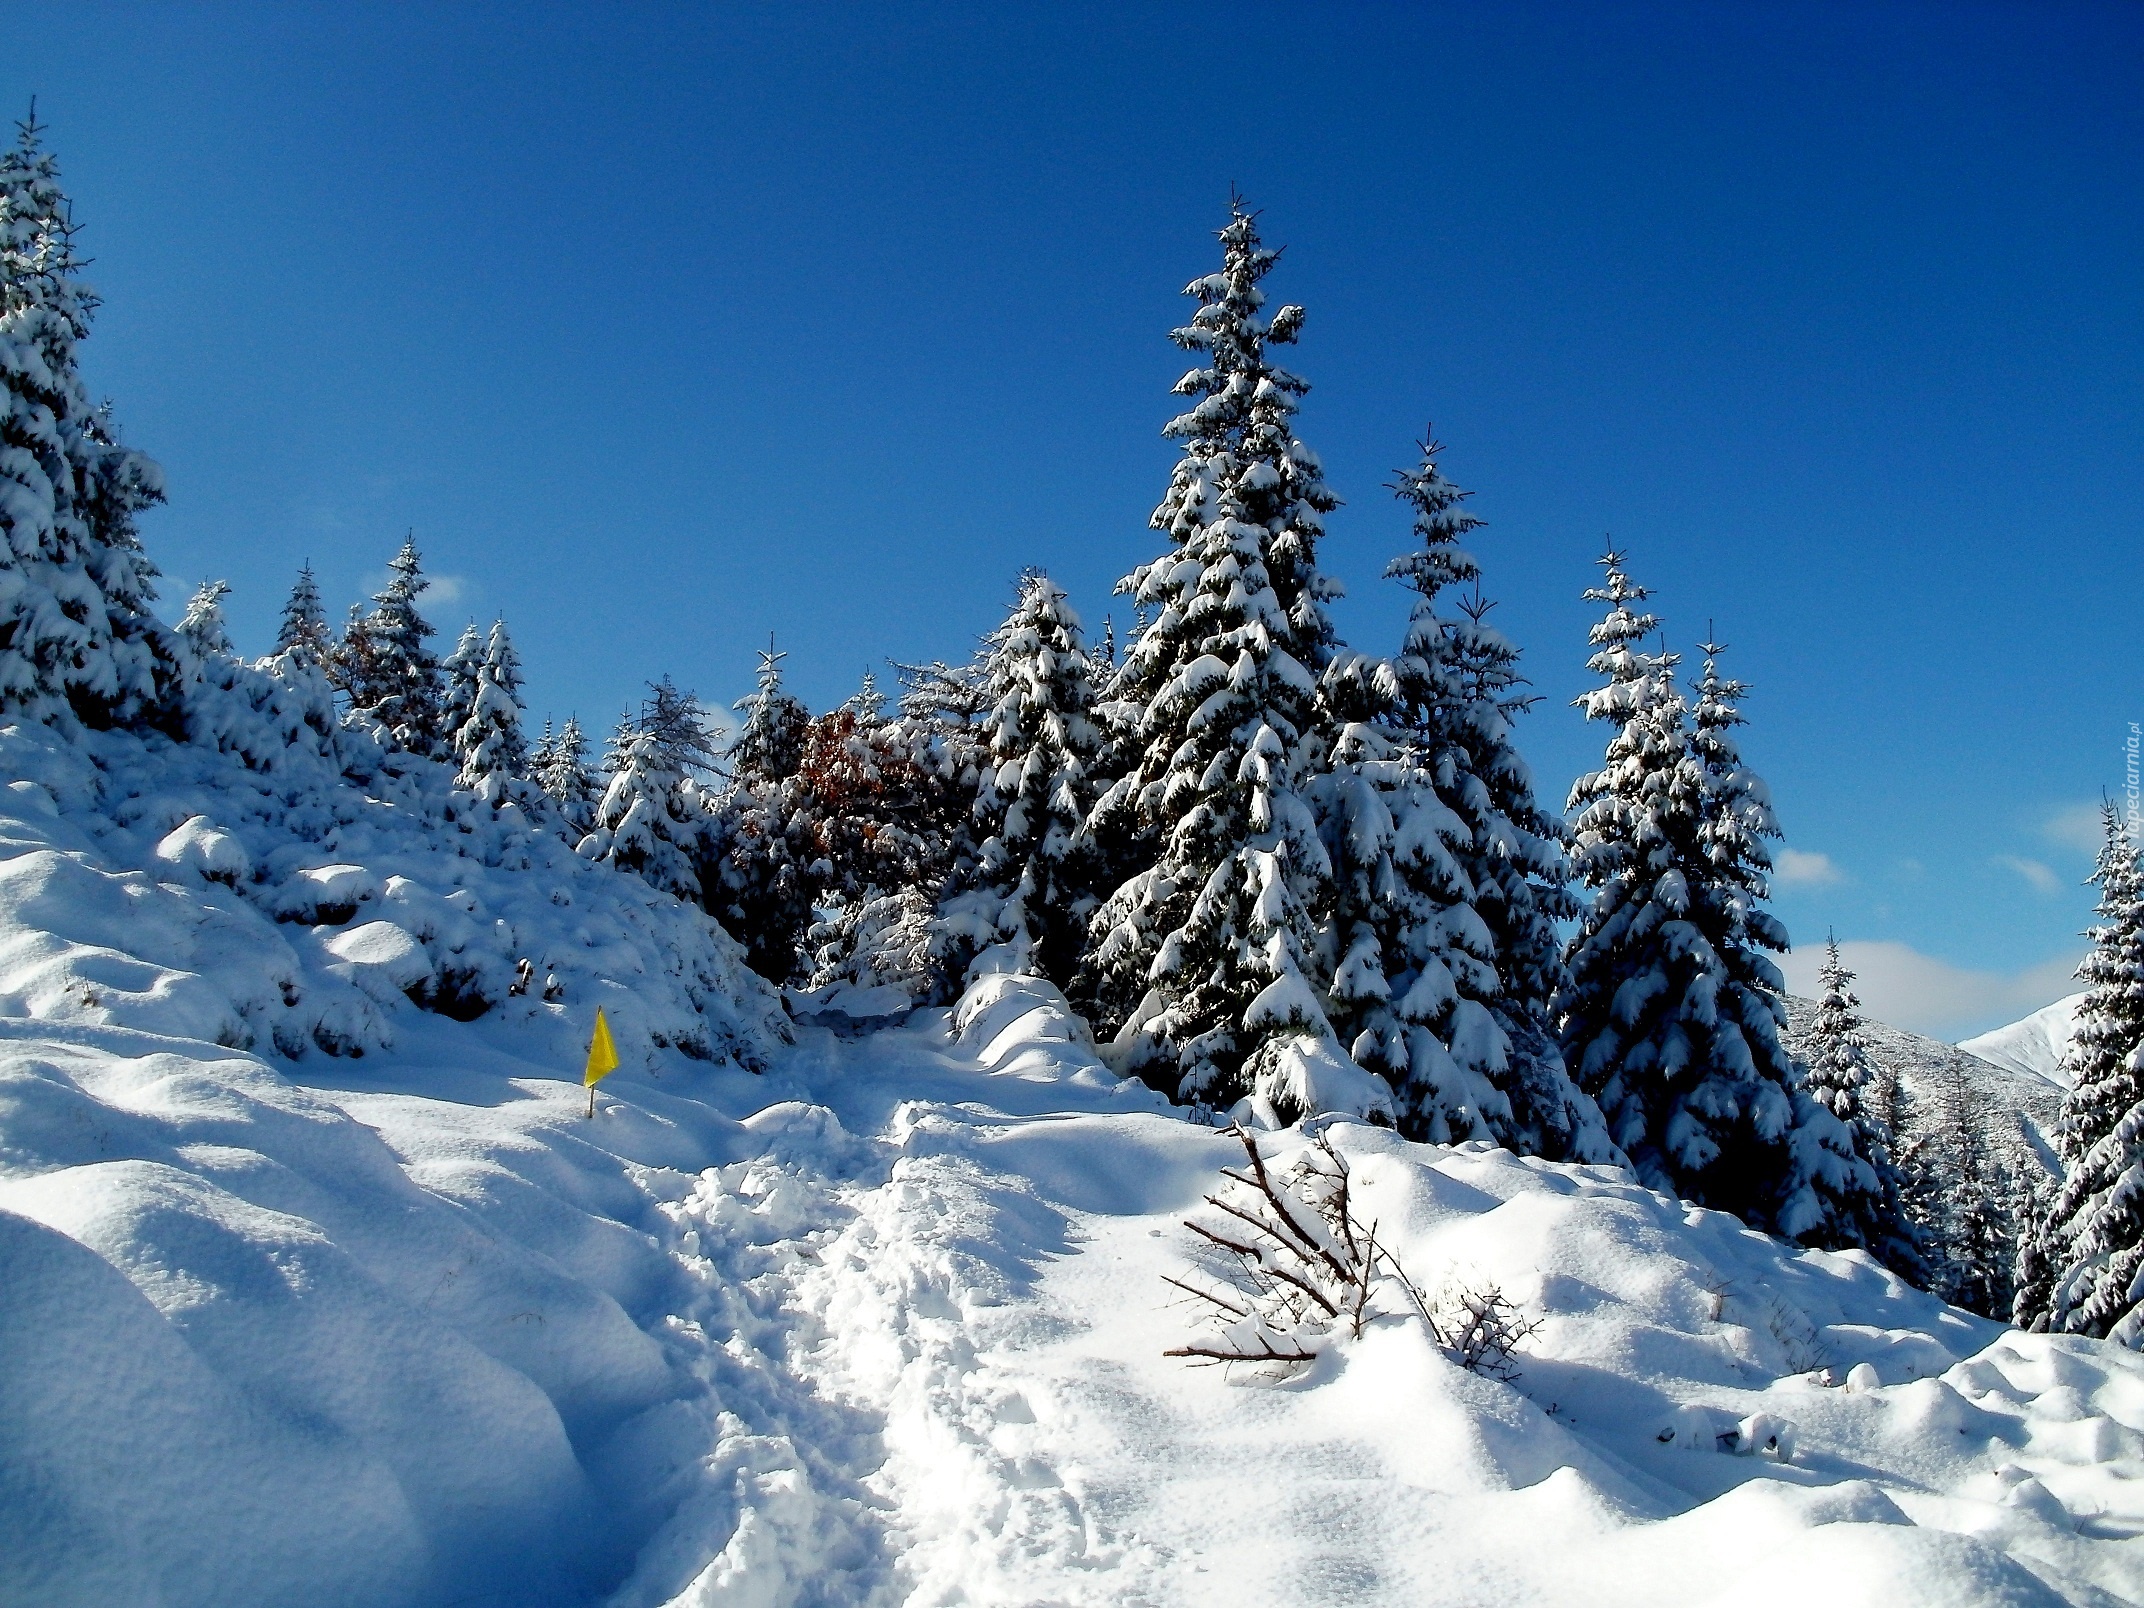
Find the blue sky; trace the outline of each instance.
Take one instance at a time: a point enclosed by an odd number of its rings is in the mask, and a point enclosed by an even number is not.
[[[803,697],[824,708],[885,657],[958,657],[999,615],[1024,564],[1049,568],[1099,628],[1114,579],[1155,550],[1144,520],[1165,484],[1179,286],[1210,269],[1231,183],[1289,249],[1272,288],[1308,306],[1301,427],[1344,499],[1323,557],[1352,589],[1339,620],[1355,646],[1389,649],[1405,606],[1378,572],[1408,531],[1384,484],[1430,419],[1487,526],[1475,546],[1544,699],[1524,735],[1544,791],[1558,797],[1600,744],[1566,704],[1582,687],[1591,561],[1612,532],[1684,648],[1714,626],[1753,691],[1746,753],[1774,787],[1791,852],[1776,901],[1806,960],[1830,927],[1854,947],[1872,1004],[1903,1025],[1962,1035],[2056,998],[2089,915],[2090,813],[2144,707],[2144,297],[2144,13],[2132,5],[1195,8],[105,6],[10,5],[0,100],[40,99],[108,302],[85,360],[134,442],[166,464],[173,495],[145,535],[175,581],[228,576],[241,647],[263,647],[297,561],[310,556],[338,618],[410,528],[445,585],[431,613],[445,630],[504,611],[528,662],[533,707],[603,727],[652,675],[734,699],[771,629]]]

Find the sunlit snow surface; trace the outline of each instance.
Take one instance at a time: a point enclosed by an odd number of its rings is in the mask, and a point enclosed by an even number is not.
[[[2013,1023],[1960,1043],[1960,1048],[1984,1060],[2030,1074],[2067,1087],[2061,1064],[2075,1034],[2077,1010],[2086,996],[2082,992],[2065,997]]]
[[[2144,1595],[2144,1364],[2125,1350],[2013,1334],[1906,1289],[1862,1258],[1797,1253],[1600,1171],[1402,1142],[1358,1123],[1333,1126],[1365,1210],[1418,1281],[1491,1280],[1539,1322],[1510,1385],[1457,1370],[1411,1318],[1382,1321],[1292,1382],[1263,1383],[1163,1358],[1194,1320],[1162,1278],[1187,1266],[1186,1216],[1239,1150],[1103,1070],[1046,984],[986,977],[960,1007],[862,1038],[806,1027],[789,1046],[727,941],[629,879],[441,816],[424,776],[315,841],[288,826],[320,796],[253,809],[213,766],[170,779],[111,739],[102,772],[0,736],[19,788],[0,807],[0,1601],[48,1604],[1274,1604],[2101,1604]],[[473,945],[472,969],[540,951],[565,997],[508,999],[466,1024],[410,1002]],[[311,1024],[341,985],[373,1011],[364,1057],[277,1054],[273,1025]],[[275,918],[293,878],[341,864],[379,890],[337,923]],[[626,1060],[588,1121],[575,1057],[598,999],[627,1018]],[[1795,1425],[1793,1461],[1732,1454],[1712,1432],[1763,1411]],[[671,1049],[688,995],[710,1020],[706,1061]],[[1305,1141],[1293,1132],[1261,1136],[1282,1162]]]

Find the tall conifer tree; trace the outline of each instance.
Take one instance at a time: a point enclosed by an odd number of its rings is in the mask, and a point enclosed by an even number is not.
[[[769,649],[760,652],[754,692],[732,706],[744,718],[724,757],[732,778],[738,786],[757,787],[780,783],[795,775],[801,763],[809,714],[806,705],[785,690],[780,664],[787,655],[775,650],[771,637]]]
[[[466,623],[453,649],[440,663],[439,726],[446,740],[446,754],[459,764],[458,737],[476,701],[484,647],[484,641],[473,620]]]
[[[2056,1143],[2069,1167],[2036,1238],[2018,1296],[2017,1321],[2036,1329],[2112,1338],[2144,1348],[2144,864],[2111,803],[2103,810],[2104,841],[2094,873],[2100,921],[2087,932],[2092,946],[2077,975],[2087,985],[2061,1069],[2070,1083]]]
[[[394,744],[414,754],[436,758],[444,751],[439,664],[426,643],[436,633],[418,610],[417,600],[430,584],[422,572],[421,557],[411,537],[390,562],[391,581],[374,597],[372,610],[346,634],[345,688],[355,711],[377,723]]]
[[[1398,1091],[1402,1130],[1431,1140],[1489,1137],[1525,1152],[1594,1161],[1620,1160],[1593,1104],[1566,1075],[1551,1031],[1549,1010],[1562,973],[1554,921],[1570,912],[1560,824],[1538,807],[1525,764],[1511,746],[1510,718],[1525,707],[1515,649],[1483,621],[1478,562],[1461,542],[1482,522],[1462,507],[1466,495],[1438,470],[1438,444],[1425,437],[1418,467],[1400,474],[1393,489],[1414,509],[1419,548],[1394,560],[1385,571],[1418,594],[1402,650],[1389,666],[1350,658],[1337,659],[1327,674],[1327,704],[1344,724],[1331,775],[1320,790],[1336,876],[1333,1000],[1359,1062],[1383,1073]],[[1476,587],[1476,602],[1445,612],[1446,594],[1461,584]]]
[[[1166,427],[1184,450],[1151,525],[1168,536],[1170,549],[1121,583],[1147,616],[1111,691],[1127,712],[1127,771],[1096,811],[1105,837],[1128,815],[1153,857],[1104,903],[1083,988],[1107,1030],[1127,1029],[1127,1064],[1178,1098],[1221,1106],[1258,1089],[1284,1114],[1303,1102],[1288,1087],[1290,1046],[1332,1039],[1315,987],[1317,920],[1330,900],[1330,864],[1299,784],[1330,750],[1318,728],[1317,681],[1334,649],[1326,605],[1340,589],[1315,568],[1324,514],[1337,506],[1314,454],[1293,435],[1292,417],[1308,385],[1272,362],[1267,348],[1295,340],[1302,309],[1284,306],[1268,318],[1261,283],[1279,257],[1260,243],[1254,217],[1238,203],[1221,235],[1223,267],[1186,287],[1200,308],[1173,339],[1202,358],[1174,387],[1192,405]]]
[[[77,348],[88,333],[99,299],[80,278],[71,210],[34,115],[20,124],[17,144],[0,156],[0,710],[43,720],[69,713],[93,725],[157,723],[177,727],[188,650],[151,614],[156,570],[141,549],[134,521],[141,510],[163,500],[163,474],[154,461],[119,444],[110,418],[92,405],[78,369]]]
[[[519,660],[502,616],[490,629],[477,656],[467,708],[452,735],[452,750],[459,764],[457,784],[497,804],[509,796],[528,770],[528,756],[522,728],[521,675]]]
[[[659,889],[696,902],[701,892],[693,857],[704,821],[695,818],[673,748],[629,713],[621,722],[610,746],[608,780],[596,811],[595,828],[582,850],[622,870],[634,872]]]

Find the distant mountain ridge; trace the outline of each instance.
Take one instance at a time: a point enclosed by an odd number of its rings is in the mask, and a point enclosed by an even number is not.
[[[2045,1079],[2061,1088],[2069,1087],[2060,1065],[2075,1030],[2076,1013],[2084,998],[2082,991],[2052,1003],[2018,1021],[1960,1042],[1959,1048],[1986,1061]]]

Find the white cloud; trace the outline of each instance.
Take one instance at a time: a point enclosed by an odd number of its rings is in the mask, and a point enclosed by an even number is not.
[[[455,604],[466,600],[474,594],[474,584],[465,576],[427,572],[423,575],[427,585],[419,600],[419,611],[423,612],[439,604]],[[360,583],[369,597],[383,590],[395,578],[391,570],[383,568],[367,574]]]
[[[2097,804],[2080,803],[2058,809],[2043,822],[2040,833],[2046,841],[2094,857],[2103,844],[2102,807]]]
[[[2015,856],[1996,856],[1993,863],[2015,872],[2041,894],[2053,894],[2062,890],[2066,881],[2049,867],[2040,861]]]
[[[1782,848],[1776,857],[1775,864],[1776,881],[1783,886],[1821,886],[1837,884],[1845,880],[1843,873],[1825,853]]]
[[[1870,1016],[1898,1028],[1950,1041],[2014,1021],[2077,990],[2074,974],[2082,952],[2007,974],[1956,966],[1895,941],[1849,941],[1839,945],[1843,961],[1856,975],[1855,989]],[[1814,998],[1824,954],[1821,946],[1811,946],[1780,958],[1791,993]]]

